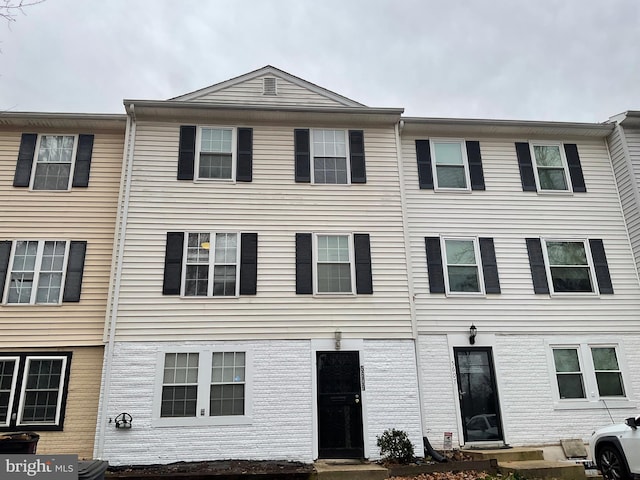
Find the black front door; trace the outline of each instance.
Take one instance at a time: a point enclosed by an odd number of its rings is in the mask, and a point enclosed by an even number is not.
[[[496,383],[491,348],[475,347],[467,348],[454,348],[459,396],[464,436],[465,443],[474,442],[496,442],[503,441],[503,436]]]
[[[364,458],[364,453],[359,354],[358,352],[343,351],[345,352],[317,352],[318,412],[319,458]]]

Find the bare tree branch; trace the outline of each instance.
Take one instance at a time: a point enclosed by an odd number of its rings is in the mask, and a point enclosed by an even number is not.
[[[39,4],[44,2],[46,0],[0,0],[0,18],[5,19],[9,25],[16,20],[17,15],[22,14],[24,15],[24,8]]]

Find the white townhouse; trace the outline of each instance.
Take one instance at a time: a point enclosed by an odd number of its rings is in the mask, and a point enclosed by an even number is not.
[[[112,295],[105,334],[106,354],[95,454],[114,465],[237,458],[312,461],[317,458],[378,457],[376,437],[388,428],[405,429],[416,446],[422,443],[421,419],[407,261],[399,158],[401,109],[370,108],[269,66],[250,73],[167,101],[124,100],[128,119],[122,194],[117,226]]]
[[[640,385],[640,288],[607,145],[607,136],[614,138],[613,125],[522,121],[404,118],[401,122],[401,171],[410,256],[410,293],[416,315],[423,429],[436,447],[441,446],[446,431],[453,434],[453,446],[558,444],[561,438],[588,438],[595,427],[637,414]],[[637,208],[638,185],[636,176],[633,193]],[[640,234],[632,236],[638,246]]]
[[[640,111],[628,111],[611,118],[610,121],[615,127],[607,140],[619,190],[625,217],[632,244],[636,267],[640,270]]]

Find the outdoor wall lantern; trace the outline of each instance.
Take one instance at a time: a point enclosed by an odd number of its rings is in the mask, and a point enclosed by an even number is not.
[[[340,330],[336,330],[334,334],[335,342],[335,350],[340,350],[341,346],[341,344],[342,334]]]
[[[477,332],[477,329],[473,323],[470,327],[469,332],[469,343],[472,345],[474,345]]]
[[[115,427],[118,429],[130,429],[132,426],[132,417],[129,413],[124,412],[115,417]]]

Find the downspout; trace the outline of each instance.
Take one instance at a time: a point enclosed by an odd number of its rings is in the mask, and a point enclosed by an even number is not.
[[[410,310],[410,314],[412,333],[412,337],[414,344],[414,352],[416,360],[416,370],[418,394],[420,422],[421,432],[423,439],[427,439],[424,431],[423,410],[423,387],[421,377],[421,367],[417,320],[416,317],[415,296],[413,282],[413,272],[411,258],[411,254],[410,235],[408,221],[407,206],[405,186],[405,178],[403,168],[402,147],[400,134],[404,126],[404,120],[400,120],[395,127],[395,131],[397,155],[399,177],[401,204],[402,219],[404,234],[404,246],[406,259],[407,273],[407,280]]]
[[[115,281],[110,282],[109,293],[110,310],[107,312],[108,336],[105,348],[104,373],[104,379],[101,398],[101,407],[98,413],[97,428],[98,433],[97,444],[94,449],[94,458],[103,459],[105,440],[106,419],[108,415],[109,397],[116,330],[119,302],[119,297],[123,265],[124,248],[129,207],[129,203],[132,178],[133,159],[136,131],[136,122],[134,104],[129,104],[127,123],[125,134],[125,148],[123,154],[123,168],[126,167],[126,175],[124,171],[121,177],[120,192],[116,224],[118,233],[117,241],[114,240],[112,267],[112,274],[115,270]],[[105,335],[107,330],[105,325]]]

